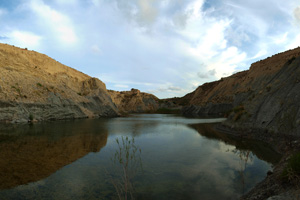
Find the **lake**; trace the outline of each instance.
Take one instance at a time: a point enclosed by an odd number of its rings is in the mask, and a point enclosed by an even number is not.
[[[225,119],[190,119],[175,115],[157,114],[138,114],[124,117],[109,119],[93,119],[51,122],[28,125],[0,125],[0,199],[18,200],[31,199],[118,199],[118,192],[123,198],[127,190],[128,196],[137,199],[236,199],[249,190],[266,177],[266,174],[281,157],[265,144],[261,142],[236,138],[220,133],[212,127]]]

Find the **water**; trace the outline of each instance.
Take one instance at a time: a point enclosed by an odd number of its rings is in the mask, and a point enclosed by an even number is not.
[[[136,161],[136,165],[128,170],[134,175],[130,181],[135,199],[236,199],[263,179],[280,157],[265,144],[255,141],[242,141],[217,132],[212,128],[212,124],[222,121],[224,119],[189,119],[173,115],[147,114],[141,114],[123,118],[65,121],[29,125],[7,126],[0,126],[0,199],[95,199],[118,199],[116,189],[123,187],[124,184],[115,188],[113,183],[119,183],[124,172],[120,170],[118,162],[113,163],[114,154],[118,149],[116,138],[120,141],[127,138],[130,142],[134,137],[134,144],[142,150],[136,152],[131,162]]]

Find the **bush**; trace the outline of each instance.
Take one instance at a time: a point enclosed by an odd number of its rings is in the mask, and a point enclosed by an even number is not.
[[[235,114],[234,119],[234,121],[238,121],[246,112],[244,110],[242,111],[241,111]]]
[[[243,105],[239,105],[232,109],[232,111],[234,114],[233,120],[236,121],[237,121],[245,114],[247,114],[247,112],[244,107]]]
[[[300,175],[300,152],[299,152],[295,154],[290,158],[290,159],[288,163],[288,167],[292,169],[293,171],[299,175]]]
[[[300,176],[300,152],[298,152],[291,156],[291,157],[288,162],[287,166],[284,169],[282,175],[284,179],[293,180],[299,180]]]
[[[29,118],[30,122],[31,121],[34,119],[33,114],[30,113]]]
[[[242,105],[238,106],[235,107],[235,109],[234,107],[232,111],[235,113],[238,113],[245,110],[244,106]]]

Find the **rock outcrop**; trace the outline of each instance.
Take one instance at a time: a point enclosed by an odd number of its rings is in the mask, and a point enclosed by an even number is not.
[[[184,115],[199,116],[228,116],[228,120],[225,123],[226,125],[237,128],[256,129],[267,131],[274,133],[281,133],[293,135],[300,135],[300,66],[300,47],[296,49],[281,53],[252,64],[249,70],[240,72],[226,78],[211,83],[207,83],[199,87],[193,92],[181,98],[171,99],[179,105],[185,106],[182,111]]]
[[[5,44],[0,44],[0,71],[1,75],[0,82],[0,121],[25,122],[29,120],[41,120],[64,119],[76,118],[97,117],[110,117],[118,115],[118,111],[106,89],[105,84],[99,80],[91,77],[76,70],[66,66],[58,62],[43,54],[15,47]]]
[[[135,89],[131,89],[131,91],[125,91],[117,92],[119,91],[108,90],[108,91],[111,96],[112,100],[118,108],[121,113],[140,113],[155,112],[159,107],[159,99],[155,96],[151,94],[140,92],[139,90]]]

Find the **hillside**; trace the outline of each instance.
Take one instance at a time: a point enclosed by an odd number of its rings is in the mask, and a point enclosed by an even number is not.
[[[142,92],[136,89],[131,89],[131,91],[125,91],[117,92],[119,91],[108,90],[108,91],[111,96],[112,100],[118,108],[120,112],[125,113],[136,113],[155,112],[159,107],[159,99],[155,96],[154,95]]]
[[[249,70],[241,72],[214,82],[208,83],[198,87],[194,92],[188,94],[181,98],[173,99],[177,104],[184,105],[183,114],[191,116],[228,116],[227,126],[238,127],[253,129],[260,129],[276,133],[282,133],[296,135],[300,135],[300,98],[299,94],[300,88],[300,48],[296,48],[270,57],[252,64]]]
[[[0,121],[4,121],[23,122],[34,119],[39,120],[64,119],[94,117],[104,116],[109,117],[118,115],[117,107],[112,102],[104,83],[97,79],[89,76],[62,64],[43,54],[19,48],[5,44],[0,44],[0,71],[1,75],[0,84]]]

